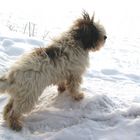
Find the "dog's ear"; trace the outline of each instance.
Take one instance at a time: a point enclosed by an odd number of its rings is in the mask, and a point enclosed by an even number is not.
[[[93,25],[94,19],[94,13],[90,19],[90,17],[88,13],[84,10],[83,9],[82,16],[83,20],[88,21],[86,22],[91,22]]]
[[[82,42],[84,49],[91,49],[89,48],[93,47],[94,42],[96,43],[97,40],[99,35],[97,28],[94,25],[94,15],[90,18],[89,14],[85,11],[83,11],[82,16],[82,18],[78,19],[75,23],[74,28],[75,34],[74,36],[76,40],[80,40]]]

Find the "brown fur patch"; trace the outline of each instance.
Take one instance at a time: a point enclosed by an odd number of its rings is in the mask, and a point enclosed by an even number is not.
[[[52,47],[54,46],[46,48],[46,53],[48,56],[48,57],[52,59],[62,56],[63,53],[61,48],[57,47]]]
[[[33,53],[39,56],[47,56],[51,59],[54,59],[61,56],[63,54],[62,49],[62,48],[50,46],[46,48],[41,47],[39,48],[35,48],[35,51]]]

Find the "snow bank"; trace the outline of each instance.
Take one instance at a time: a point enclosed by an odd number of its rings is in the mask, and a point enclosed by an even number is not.
[[[139,56],[140,50],[139,46],[140,38],[136,38],[131,41],[131,38],[123,38],[123,39],[111,36],[104,48],[100,52],[92,53],[90,55],[90,66],[83,78],[83,84],[81,85],[81,89],[85,94],[85,98],[79,102],[73,101],[66,91],[65,93],[58,95],[56,86],[47,87],[33,110],[30,114],[25,114],[23,118],[24,126],[22,131],[17,133],[9,129],[2,118],[2,114],[3,108],[7,101],[8,97],[5,95],[0,95],[0,140],[70,140],[140,140],[140,134],[139,130],[140,126],[140,89],[140,75],[139,71],[140,67],[140,58]],[[29,51],[35,47],[42,46],[47,43],[35,38],[31,38],[15,33],[14,34],[4,29],[0,31],[0,75],[7,71],[12,63],[25,52]]]

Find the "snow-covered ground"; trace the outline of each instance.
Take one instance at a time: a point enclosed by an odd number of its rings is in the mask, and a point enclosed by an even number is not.
[[[125,1],[121,6],[122,1],[115,3],[111,1],[106,1],[102,4],[101,0],[94,6],[94,2],[91,2],[85,6],[91,13],[92,3],[97,14],[96,14],[105,26],[107,30],[108,38],[104,47],[98,52],[94,53],[90,53],[90,66],[85,74],[83,78],[83,83],[81,86],[81,90],[85,93],[85,97],[82,101],[78,102],[73,101],[67,94],[67,92],[58,96],[57,91],[55,86],[47,87],[38,102],[33,111],[29,114],[24,116],[24,126],[22,132],[14,132],[7,127],[2,117],[3,108],[7,101],[8,97],[9,96],[1,94],[0,97],[0,140],[140,140],[140,65],[140,31],[139,27],[140,23],[140,10],[138,13],[138,4],[134,1]],[[21,34],[9,31],[6,27],[0,26],[0,75],[7,71],[12,63],[25,52],[29,51],[33,48],[47,44],[47,42],[36,38],[30,38]],[[81,12],[81,7],[84,8],[84,3],[77,11],[76,8],[76,4],[74,9],[70,8],[63,13],[58,10],[59,15],[52,13],[48,11],[51,17],[48,22],[44,17],[44,22],[47,22],[49,33],[47,40],[49,41],[53,35],[57,35],[60,31],[65,29]],[[107,2],[111,3],[113,5],[107,7],[109,9],[106,9]]]

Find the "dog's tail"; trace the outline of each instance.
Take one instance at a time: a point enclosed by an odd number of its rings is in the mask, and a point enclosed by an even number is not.
[[[5,93],[9,86],[9,84],[6,78],[5,77],[5,76],[1,77],[0,78],[0,93]]]

